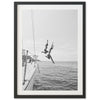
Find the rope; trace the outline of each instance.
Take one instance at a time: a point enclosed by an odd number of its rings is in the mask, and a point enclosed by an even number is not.
[[[32,26],[33,38],[33,45],[34,51],[34,55],[36,55],[35,44],[35,32],[34,34],[35,31],[33,21],[33,11],[31,9],[31,16],[32,22]]]

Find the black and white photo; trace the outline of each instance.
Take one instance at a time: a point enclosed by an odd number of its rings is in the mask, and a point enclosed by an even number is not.
[[[32,98],[47,97],[51,98],[60,97],[65,98],[63,97],[76,98],[85,98],[85,2],[15,2],[14,8],[15,32],[15,66],[14,71],[15,75],[14,80],[15,86],[15,98]]]

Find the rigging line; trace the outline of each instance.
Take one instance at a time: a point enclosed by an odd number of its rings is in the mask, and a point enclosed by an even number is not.
[[[34,51],[34,55],[36,55],[35,42],[35,33],[33,21],[33,11],[31,9],[31,16],[32,22],[32,26],[33,38],[33,45]]]
[[[23,37],[22,39],[22,50],[23,48]]]

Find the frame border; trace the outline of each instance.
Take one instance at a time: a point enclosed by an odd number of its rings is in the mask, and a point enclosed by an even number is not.
[[[14,2],[14,98],[86,98],[86,2]],[[41,4],[48,5],[82,5],[83,7],[83,95],[18,95],[17,92],[17,47],[18,49],[17,43],[18,39],[17,41],[17,6],[20,5],[43,5]]]

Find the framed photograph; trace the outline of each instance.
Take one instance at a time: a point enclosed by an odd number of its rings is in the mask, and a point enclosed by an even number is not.
[[[86,78],[85,80],[86,73],[85,66],[86,68],[85,61],[85,33],[86,35],[85,28],[85,18],[86,14],[85,11],[86,7],[85,6],[85,2],[14,2],[14,98],[85,98],[86,94],[85,89],[86,85],[85,84]]]

